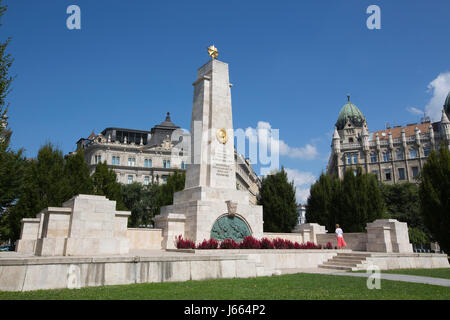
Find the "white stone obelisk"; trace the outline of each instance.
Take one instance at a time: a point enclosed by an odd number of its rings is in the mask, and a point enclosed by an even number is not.
[[[236,189],[236,182],[234,160],[234,141],[232,115],[231,97],[228,68],[228,64],[215,59],[210,61],[199,69],[197,79],[194,83],[194,98],[191,125],[191,144],[192,148],[191,161],[186,173],[186,189],[200,186]]]
[[[193,84],[194,88],[194,95],[191,124],[191,162],[187,167],[185,189],[174,194],[173,205],[162,207],[160,216],[155,217],[156,227],[163,229],[163,248],[175,248],[175,237],[181,235],[186,239],[192,240],[197,243],[211,237],[211,231],[218,219],[232,215],[234,220],[246,226],[252,235],[258,238],[262,237],[263,228],[262,207],[249,204],[249,192],[237,190],[234,156],[234,141],[232,115],[231,95],[229,79],[228,64],[215,59],[212,59],[198,70],[197,79]]]

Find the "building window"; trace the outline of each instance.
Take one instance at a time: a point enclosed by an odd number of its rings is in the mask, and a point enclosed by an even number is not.
[[[97,164],[101,163],[101,155],[95,155],[95,164]]]
[[[128,184],[134,183],[133,182],[133,176],[132,175],[128,175]]]
[[[410,159],[414,159],[417,158],[417,153],[416,149],[410,149],[409,151]]]
[[[418,175],[419,173],[419,171],[418,167],[412,167],[412,174],[415,179]]]
[[[356,154],[354,154],[352,155],[353,159],[353,163],[356,164],[357,164],[358,160],[358,155]]]
[[[383,157],[383,161],[386,162],[390,161],[390,152],[384,152],[382,153]]]
[[[170,168],[170,160],[163,160],[163,167],[166,168]]]
[[[185,168],[185,163],[183,160],[181,163],[181,169],[185,169],[186,167]]]
[[[115,165],[120,165],[120,157],[118,156],[112,156],[112,164]]]
[[[134,167],[136,163],[135,158],[128,158],[128,166],[130,166]]]
[[[354,142],[353,138],[349,138],[349,143],[353,143]]]
[[[351,164],[352,163],[351,160],[351,154],[346,154],[347,162],[347,164]]]
[[[400,180],[405,180],[405,169],[403,168],[398,168],[399,181]]]
[[[152,160],[150,159],[145,159],[144,162],[144,167],[151,167],[152,165]]]
[[[402,160],[404,159],[403,152],[402,150],[397,150],[396,153],[396,160]]]
[[[165,184],[167,181],[167,176],[162,176],[162,179]]]
[[[145,176],[144,179],[144,185],[148,185],[150,180],[149,181],[149,176]]]
[[[424,150],[424,156],[427,157],[429,156],[431,149],[429,146],[427,147],[425,147]]]
[[[385,169],[385,179],[386,181],[390,181],[391,179],[391,170],[389,169]]]
[[[376,163],[377,161],[377,154],[375,153],[371,153],[370,155],[370,159],[371,163]]]

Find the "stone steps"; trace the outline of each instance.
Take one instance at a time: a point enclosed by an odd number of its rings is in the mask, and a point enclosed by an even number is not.
[[[369,253],[357,253],[353,252],[351,253],[338,253],[337,255],[320,265],[319,264],[319,268],[332,269],[351,271],[361,270],[365,269],[366,259],[372,255]]]

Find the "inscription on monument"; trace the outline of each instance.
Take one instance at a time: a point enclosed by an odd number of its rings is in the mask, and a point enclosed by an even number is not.
[[[229,177],[232,170],[233,160],[232,156],[228,153],[225,147],[221,147],[223,148],[218,148],[216,149],[213,157],[213,161],[212,168],[215,169],[216,175],[219,176],[225,177]]]

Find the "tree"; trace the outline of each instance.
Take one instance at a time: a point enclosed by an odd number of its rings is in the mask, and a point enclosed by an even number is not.
[[[159,213],[159,199],[160,187],[156,184],[152,183],[148,185],[143,185],[137,182],[126,185],[122,185],[123,201],[125,205],[131,212],[131,216],[129,220],[129,227],[137,227],[148,226],[153,223],[153,217]]]
[[[346,232],[364,232],[367,223],[386,216],[384,203],[378,182],[373,174],[364,174],[359,167],[356,172],[350,169],[345,171],[343,179],[332,177],[328,175],[322,174],[318,181],[312,185],[306,208],[306,219],[308,222],[317,223],[325,226],[330,231],[335,229],[335,224],[339,224],[344,228]]]
[[[72,190],[71,193],[72,195],[85,194],[93,194],[93,185],[89,170],[89,166],[85,160],[83,149],[79,148],[74,155],[69,155],[65,162],[64,169],[64,173]]]
[[[159,199],[159,205],[164,206],[173,204],[173,199],[174,193],[183,190],[185,186],[185,172],[181,171],[175,170],[173,174],[168,176],[166,183],[160,186]]]
[[[322,173],[320,177],[315,184],[312,185],[310,189],[310,195],[308,199],[308,204],[306,212],[306,221],[313,221],[321,225],[325,225],[328,230],[333,230],[330,228],[334,228],[334,211],[332,206],[334,193],[333,193],[336,187],[332,185],[336,182],[332,179],[330,175]]]
[[[264,231],[269,232],[291,232],[297,222],[297,205],[295,195],[295,189],[293,181],[289,183],[286,172],[283,167],[281,171],[275,172],[263,178],[259,195],[258,204],[263,206]]]
[[[93,193],[96,195],[101,195],[105,196],[110,200],[116,200],[116,210],[127,210],[127,207],[123,203],[121,183],[117,182],[117,177],[115,172],[107,166],[106,162],[104,162],[97,164],[94,174],[91,176],[93,184]]]
[[[9,217],[12,207],[17,201],[21,194],[24,174],[25,160],[23,156],[23,150],[14,151],[10,149],[9,144],[12,132],[7,126],[7,113],[8,105],[6,101],[7,96],[10,92],[10,88],[13,78],[10,74],[9,70],[13,62],[11,55],[6,53],[7,46],[10,42],[10,37],[4,42],[0,42],[0,240],[8,240],[11,233],[11,229],[8,223]],[[6,11],[6,6],[2,6],[2,1],[0,0],[0,20]]]
[[[52,144],[48,143],[41,147],[35,160],[26,161],[21,196],[16,205],[12,207],[5,220],[8,237],[14,240],[18,239],[20,235],[21,219],[24,218],[34,217],[43,209],[47,207],[59,207],[72,196],[72,190],[64,173],[64,158],[61,150],[55,148]]]
[[[423,167],[419,179],[420,211],[423,217],[425,225],[443,250],[448,253],[450,252],[450,161],[450,153],[445,144],[442,144],[438,154],[434,149],[430,154],[427,162]]]
[[[425,226],[420,210],[419,186],[413,183],[405,182],[405,183],[389,185],[384,183],[382,186],[382,192],[387,211],[390,217],[398,220],[402,222],[406,222],[408,225],[410,240],[415,246],[422,244],[429,243],[431,239],[431,234]]]
[[[0,142],[2,140],[9,141],[9,139],[11,132],[4,127],[4,119],[6,119],[7,109],[8,111],[8,105],[6,102],[6,98],[10,91],[11,84],[14,78],[10,73],[9,70],[14,60],[10,54],[6,53],[7,46],[8,46],[12,38],[8,38],[5,42],[0,42]],[[2,0],[0,0],[0,26],[2,26],[1,19],[5,13],[7,6],[2,6]]]

